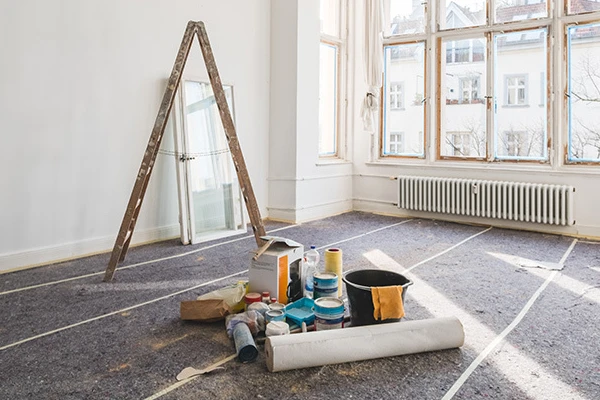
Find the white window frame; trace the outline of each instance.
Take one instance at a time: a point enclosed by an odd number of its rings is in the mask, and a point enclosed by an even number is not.
[[[321,153],[318,148],[319,159],[323,160],[340,159],[344,159],[346,155],[346,129],[347,123],[346,119],[347,111],[347,83],[348,47],[347,43],[348,33],[348,0],[337,0],[339,8],[338,35],[331,35],[320,32],[320,45],[323,44],[335,47],[337,51],[336,70],[336,91],[335,96],[336,100],[334,145],[335,153]],[[319,143],[322,134],[319,131]]]
[[[426,24],[424,33],[384,36],[384,46],[422,41],[426,46],[426,60],[431,60],[425,67],[425,90],[424,97],[426,118],[424,138],[425,154],[422,160],[413,160],[386,158],[392,164],[432,164],[458,162],[463,163],[467,161],[480,164],[497,163],[492,168],[505,168],[498,164],[512,163],[511,168],[526,170],[530,168],[549,168],[567,171],[582,165],[599,166],[600,162],[569,160],[569,108],[567,104],[569,76],[567,54],[567,30],[569,26],[596,23],[600,22],[600,10],[588,11],[577,14],[568,14],[569,0],[547,0],[544,9],[532,13],[529,19],[499,23],[495,21],[496,7],[499,0],[488,0],[485,5],[485,24],[453,29],[440,29],[438,21],[445,4],[440,1],[426,1]],[[531,75],[526,88],[526,105],[535,105],[546,109],[547,120],[543,124],[547,134],[544,144],[544,157],[539,159],[528,159],[496,156],[496,142],[501,139],[501,131],[495,133],[494,110],[507,105],[503,93],[503,77],[494,75],[495,67],[491,54],[494,50],[494,35],[536,29],[547,29],[546,46],[546,71],[542,73],[543,78],[539,88],[541,99],[538,104],[536,99],[538,90],[535,72],[525,70]],[[486,104],[487,109],[485,157],[465,159],[442,156],[442,150],[446,139],[442,136],[439,97],[443,98],[439,63],[446,59],[446,54],[441,54],[441,40],[462,40],[483,35],[486,39],[487,64],[485,77],[481,78],[480,96]],[[385,161],[383,136],[379,135],[379,161]],[[410,81],[412,75],[405,78]]]
[[[571,120],[572,115],[570,102],[574,99],[568,97],[571,96],[571,83],[569,79],[571,75],[569,68],[571,62],[570,58],[569,37],[569,28],[573,27],[578,28],[590,24],[600,24],[600,11],[592,12],[572,15],[565,18],[564,31],[564,43],[566,59],[565,88],[565,95],[567,98],[567,103],[563,113],[563,120],[564,136],[563,134],[564,150],[563,161],[565,165],[596,166],[600,166],[600,159],[588,159],[584,157],[573,159],[570,158],[572,146],[571,142],[572,132]],[[568,6],[567,0],[565,0],[565,13],[567,12]]]
[[[506,157],[497,155],[495,151],[496,145],[503,138],[496,136],[503,134],[496,131],[494,119],[496,107],[525,107],[529,105],[529,82],[526,76],[524,104],[508,105],[507,81],[506,77],[498,79],[495,75],[495,60],[497,56],[494,52],[494,35],[498,34],[546,28],[548,29],[547,46],[549,46],[550,38],[554,24],[552,17],[522,20],[500,23],[494,23],[496,1],[488,1],[486,9],[487,16],[485,25],[443,29],[432,33],[432,40],[436,40],[437,56],[447,61],[446,54],[442,54],[442,41],[446,41],[448,46],[451,41],[458,41],[473,38],[470,42],[469,59],[471,63],[475,37],[482,35],[486,37],[486,87],[480,89],[479,96],[487,102],[485,130],[485,154],[481,156],[470,156],[467,161],[500,163],[505,162],[525,162],[550,163],[550,151],[544,151],[544,158]],[[466,156],[453,156],[444,154],[443,150],[446,139],[442,130],[441,107],[446,106],[437,101],[433,112],[436,116],[437,133],[436,140],[438,144],[437,149],[436,160],[460,161],[464,160]],[[435,73],[439,82],[442,80],[440,62]],[[546,130],[550,136],[552,123],[549,119]],[[504,87],[494,87],[494,82],[503,83]],[[548,2],[546,6],[547,14],[552,16]],[[547,115],[550,116],[551,107],[548,103]],[[547,71],[552,67],[547,59]],[[438,13],[442,7],[441,3],[437,7]],[[547,145],[551,146],[551,141],[547,140]],[[519,76],[527,74],[514,74]],[[550,77],[549,71],[546,76]],[[462,96],[462,91],[458,94]]]

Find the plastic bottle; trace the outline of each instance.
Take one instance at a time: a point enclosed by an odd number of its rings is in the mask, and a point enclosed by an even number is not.
[[[315,246],[311,246],[311,249],[305,253],[303,271],[302,277],[303,285],[303,293],[304,297],[313,298],[314,288],[314,275],[317,271],[317,266],[320,259],[319,254],[316,249]]]

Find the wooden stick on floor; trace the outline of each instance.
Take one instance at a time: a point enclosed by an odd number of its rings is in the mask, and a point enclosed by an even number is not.
[[[203,22],[190,21],[187,25],[161,104],[130,198],[104,277],[105,282],[111,281],[118,263],[124,260],[130,243],[150,177],[162,139],[166,125],[189,53],[193,41],[194,35],[198,35],[200,44],[221,118],[227,138],[240,185],[250,218],[257,245],[261,246],[263,242],[260,237],[265,235],[265,230],[251,184],[228,105],[208,38]]]

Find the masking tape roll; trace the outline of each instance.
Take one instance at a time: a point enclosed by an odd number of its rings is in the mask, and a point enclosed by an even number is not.
[[[335,273],[338,277],[338,298],[342,296],[342,277],[343,271],[342,250],[338,248],[330,248],[325,251],[324,260],[324,264],[325,272]]]

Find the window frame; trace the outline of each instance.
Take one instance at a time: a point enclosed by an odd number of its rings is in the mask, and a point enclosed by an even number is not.
[[[335,129],[334,136],[334,147],[335,151],[332,153],[321,153],[319,146],[317,144],[317,152],[319,161],[343,160],[346,156],[347,150],[347,139],[346,135],[347,129],[347,96],[348,76],[347,72],[348,58],[348,17],[349,13],[348,0],[335,0],[338,4],[338,36],[323,33],[319,28],[320,41],[319,39],[319,46],[324,45],[335,47],[337,53],[336,64],[336,70],[335,95],[336,101],[335,106],[334,125]],[[321,134],[319,129],[318,136],[318,142],[320,142]]]
[[[384,99],[379,103],[379,128],[378,159],[425,159],[427,155],[428,110],[427,104],[428,82],[427,76],[428,66],[427,42],[422,40],[410,41],[394,41],[384,38],[382,47],[383,63],[382,85],[380,89],[380,99]],[[423,131],[419,133],[422,137],[421,149],[423,154],[392,154],[386,152],[386,144],[385,135],[386,123],[385,119],[386,113],[385,104],[387,104],[387,95],[385,78],[386,70],[385,52],[387,47],[417,44],[423,43],[423,98],[421,103],[424,103],[423,112]],[[405,81],[402,81],[403,85],[404,104],[404,108],[390,108],[387,112],[406,110]],[[403,132],[404,136],[404,146],[406,149],[406,132]],[[419,75],[415,75],[416,82],[418,82]],[[426,34],[419,34],[418,36],[422,37]],[[401,81],[392,81],[396,83]]]
[[[440,29],[440,18],[446,18],[440,12],[442,1],[426,3],[424,7],[425,19],[425,32],[416,34],[404,34],[384,36],[382,52],[389,45],[419,42],[424,42],[426,47],[424,83],[425,91],[423,95],[425,120],[423,136],[423,156],[418,161],[427,165],[461,162],[455,166],[465,165],[464,161],[503,168],[531,168],[526,164],[538,165],[542,169],[548,168],[567,171],[577,165],[600,166],[600,161],[569,160],[569,124],[568,87],[569,83],[568,68],[568,26],[600,23],[600,9],[573,14],[568,14],[569,0],[546,0],[544,8],[532,10],[530,18],[495,23],[498,0],[490,0],[485,3],[484,25]],[[542,141],[543,154],[538,158],[503,157],[498,155],[497,145],[503,132],[495,132],[497,117],[493,110],[506,104],[500,93],[501,86],[496,87],[495,80],[502,82],[502,77],[495,76],[494,57],[490,56],[495,50],[494,35],[545,28],[546,70],[539,73],[541,78],[538,89],[538,76],[529,71],[526,90],[526,104],[512,107],[534,107],[545,111],[547,121],[542,121],[545,137]],[[445,58],[446,54],[440,54],[441,40],[458,40],[483,35],[486,39],[485,52],[488,64],[484,83],[480,81],[479,96],[483,99],[488,115],[486,123],[486,157],[470,158],[441,156],[441,146],[445,143],[441,134],[441,107],[440,64]],[[399,156],[397,161],[384,154],[383,126],[384,102],[380,103],[380,131],[378,147],[378,162],[389,160],[396,164],[413,162],[406,156]],[[539,90],[540,102],[536,100]],[[384,24],[389,24],[388,20],[384,18]],[[414,79],[410,75],[407,80]]]
[[[565,80],[563,88],[564,92],[563,110],[563,122],[562,126],[564,132],[562,136],[564,145],[562,147],[564,152],[562,159],[563,164],[567,166],[592,166],[596,167],[600,166],[600,157],[598,160],[580,159],[570,159],[571,149],[571,139],[572,135],[571,122],[572,113],[570,101],[571,84],[570,80],[571,74],[570,68],[571,64],[569,42],[570,44],[569,33],[570,27],[582,27],[586,25],[591,25],[600,24],[600,9],[598,11],[567,15],[563,27],[563,38],[564,42],[563,49],[563,53],[565,58],[564,73]],[[565,0],[565,14],[566,14],[569,0]],[[594,18],[589,17],[594,16]]]
[[[498,97],[499,88],[495,87],[495,72],[494,35],[508,33],[541,29],[546,29],[546,47],[547,51],[546,62],[547,90],[551,94],[552,82],[552,50],[551,45],[552,28],[555,24],[554,17],[551,13],[549,0],[546,4],[548,17],[497,23],[493,22],[496,1],[488,1],[486,9],[486,23],[482,25],[440,30],[432,34],[436,39],[436,52],[438,59],[436,72],[438,93],[435,104],[436,126],[436,140],[437,146],[435,160],[440,161],[452,161],[488,163],[529,163],[550,165],[553,161],[551,155],[553,124],[551,116],[552,105],[549,101],[546,109],[547,121],[546,129],[547,135],[543,158],[502,157],[496,154],[497,143],[501,141],[500,132],[496,133],[495,118],[496,107],[521,108],[529,107],[529,78],[526,79],[525,99],[526,103],[522,105],[507,105],[507,98],[508,94],[505,89],[504,99]],[[441,96],[442,70],[441,66],[442,54],[442,41],[454,40],[458,41],[471,38],[471,50],[473,41],[477,35],[483,35],[486,39],[486,86],[481,95],[485,102],[486,108],[485,156],[468,157],[444,155],[442,151],[445,141],[442,130]],[[438,3],[438,12],[442,4]],[[502,79],[506,87],[506,78]],[[435,23],[439,27],[439,20]]]

